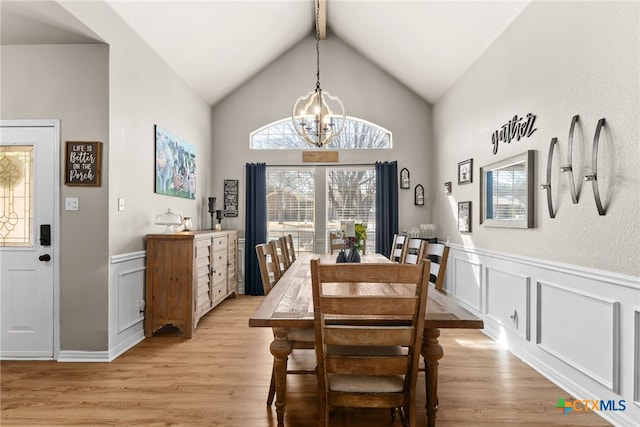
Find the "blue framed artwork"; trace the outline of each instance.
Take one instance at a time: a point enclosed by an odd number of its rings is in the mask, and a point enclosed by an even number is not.
[[[195,199],[196,187],[196,156],[194,147],[157,125],[155,125],[155,193],[190,199]]]

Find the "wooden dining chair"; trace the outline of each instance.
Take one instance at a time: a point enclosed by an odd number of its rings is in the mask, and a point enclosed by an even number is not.
[[[256,251],[258,258],[261,277],[265,296],[271,291],[281,277],[280,264],[278,260],[275,245],[270,242],[256,245]],[[286,338],[290,341],[293,350],[298,349],[304,349],[311,350],[315,348],[315,337],[313,329],[291,328]],[[267,405],[272,405],[275,395],[275,362],[274,360],[267,401]],[[315,368],[306,370],[288,370],[286,374],[316,374]]]
[[[392,261],[400,263],[404,258],[406,247],[405,243],[407,242],[408,238],[407,236],[399,234],[395,234],[393,240],[392,244],[391,251],[389,258]]]
[[[329,249],[331,254],[334,254],[334,251],[344,249],[344,240],[338,233],[334,232],[329,232]]]
[[[281,272],[280,266],[274,246],[269,243],[255,245],[255,248],[258,260],[264,294],[267,295],[280,278],[282,273]]]
[[[289,268],[290,264],[286,251],[286,243],[282,238],[271,240],[269,243],[273,245],[278,260],[280,265],[280,269],[282,274]]]
[[[426,252],[426,242],[418,238],[409,238],[407,243],[405,244],[406,248],[404,252],[404,256],[401,263],[406,264],[418,264],[422,262]]]
[[[433,283],[435,289],[441,291],[443,286],[449,250],[449,246],[438,243],[428,243],[426,250],[426,257],[431,261],[430,274],[430,282]]]
[[[319,259],[311,259],[311,266],[318,379],[318,425],[324,427],[329,425],[329,407],[389,408],[393,410],[398,407],[404,426],[416,426],[415,398],[419,359],[422,342],[428,285],[429,262],[413,265],[391,263],[379,264],[320,264]],[[401,293],[376,292],[376,283],[386,288],[390,285],[405,290]],[[402,320],[401,324],[388,322]]]
[[[293,238],[291,234],[288,234],[288,235],[284,237],[285,241],[285,247],[290,264],[294,262],[296,259],[296,255],[294,243]]]

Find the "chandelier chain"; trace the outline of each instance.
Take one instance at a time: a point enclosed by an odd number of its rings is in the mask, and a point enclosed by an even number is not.
[[[320,0],[317,0],[316,5],[315,29],[316,41],[316,63],[317,67],[316,78],[317,80],[316,85],[316,89],[320,89],[320,48],[319,50],[320,39],[319,18]]]

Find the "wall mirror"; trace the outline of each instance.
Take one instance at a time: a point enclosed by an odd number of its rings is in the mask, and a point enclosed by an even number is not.
[[[480,198],[481,202],[481,214],[480,221],[484,226],[518,228],[534,228],[534,164],[535,150],[529,150],[519,155],[490,164],[480,168],[481,190]]]

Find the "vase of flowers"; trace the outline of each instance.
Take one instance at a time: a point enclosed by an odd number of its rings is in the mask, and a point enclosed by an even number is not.
[[[366,234],[367,226],[361,223],[357,223],[353,225],[353,231],[348,226],[347,228],[343,225],[340,233],[344,242],[344,256],[338,255],[338,259],[337,262],[347,262],[354,263],[361,262],[360,253],[366,241]],[[349,234],[353,234],[350,237]]]

